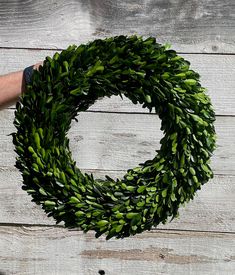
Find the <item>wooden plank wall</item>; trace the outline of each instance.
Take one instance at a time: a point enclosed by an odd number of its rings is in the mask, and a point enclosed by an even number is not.
[[[85,43],[96,38],[102,38],[120,34],[139,34],[145,37],[155,36],[160,43],[170,42],[175,49],[191,62],[191,66],[201,74],[201,84],[207,88],[216,112],[216,129],[218,137],[218,147],[212,159],[212,165],[215,175],[214,179],[204,186],[193,201],[181,209],[179,219],[145,233],[121,240],[112,239],[106,242],[104,237],[95,240],[94,231],[86,234],[79,231],[63,229],[63,225],[55,225],[54,221],[46,216],[39,206],[32,203],[30,197],[21,188],[22,181],[21,176],[14,166],[15,160],[14,148],[9,133],[13,132],[14,106],[0,112],[0,274],[32,274],[87,275],[104,274],[108,275],[127,274],[147,275],[164,274],[219,274],[235,274],[235,144],[234,140],[235,132],[235,4],[234,0],[164,0],[126,0],[107,1],[101,0],[48,0],[34,1],[0,0],[0,74],[22,69],[43,59],[48,55],[52,56],[54,52],[65,48],[71,44]],[[148,113],[139,106],[132,105],[129,101],[118,98],[100,100],[88,110],[78,116],[78,123],[73,123],[69,135],[74,158],[83,171],[94,173],[95,177],[102,177],[106,174],[115,177],[121,177],[126,169],[154,156],[154,150],[159,149],[159,141],[162,136],[159,117]]]

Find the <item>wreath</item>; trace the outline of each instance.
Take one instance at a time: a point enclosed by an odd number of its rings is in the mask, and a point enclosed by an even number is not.
[[[199,74],[189,68],[191,64],[166,45],[158,44],[153,36],[144,40],[142,36],[127,36],[121,35],[103,39],[98,39],[79,46],[72,45],[60,53],[55,53],[53,57],[46,57],[39,71],[33,71],[32,83],[27,86],[16,105],[14,124],[17,131],[12,133],[15,150],[18,154],[15,166],[21,171],[23,178],[23,188],[32,196],[32,201],[42,206],[48,216],[52,216],[58,224],[63,221],[66,228],[79,228],[85,232],[94,229],[96,238],[105,233],[106,239],[127,237],[148,230],[160,223],[165,223],[170,216],[172,221],[177,215],[180,205],[194,198],[196,191],[214,175],[209,165],[212,153],[216,147],[216,135],[214,127],[215,116],[210,99],[199,82]],[[161,129],[165,136],[160,140],[161,146],[154,158],[128,170],[122,179],[113,179],[107,175],[102,179],[95,179],[92,174],[82,173],[72,158],[67,135],[71,122],[79,112],[87,110],[98,98],[114,96],[123,94],[135,104],[139,103],[150,111],[154,110],[161,120]]]

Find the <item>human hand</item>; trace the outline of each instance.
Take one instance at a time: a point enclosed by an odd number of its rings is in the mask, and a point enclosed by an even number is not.
[[[34,70],[38,70],[40,65],[43,65],[43,62],[40,62],[36,63],[33,67]]]

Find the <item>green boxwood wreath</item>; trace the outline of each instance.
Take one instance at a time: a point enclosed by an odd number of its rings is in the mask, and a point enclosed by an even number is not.
[[[51,57],[47,57],[38,71],[34,71],[32,81],[16,105],[14,124],[18,132],[12,133],[15,150],[18,154],[15,166],[21,171],[23,178],[23,188],[32,196],[35,203],[42,205],[48,216],[53,216],[57,223],[64,221],[65,227],[81,229],[85,232],[95,229],[97,238],[105,232],[107,240],[112,237],[122,238],[148,230],[160,223],[165,223],[168,217],[175,218],[178,214],[179,206],[193,198],[197,190],[213,176],[209,163],[213,152],[216,147],[216,136],[214,126],[215,116],[210,99],[199,82],[199,74],[189,68],[190,63],[180,56],[167,45],[158,44],[153,36],[144,40],[142,36],[128,36],[121,35],[103,39],[99,39],[77,46],[73,45]],[[70,128],[71,120],[75,118],[78,112],[85,111],[99,98],[125,94],[134,104],[139,103],[150,111],[155,110],[161,120],[161,129],[165,133],[160,142],[161,146],[154,158],[146,161],[133,169],[129,169],[123,178],[114,180],[107,175],[105,180],[93,178],[92,174],[82,173],[73,159],[69,147],[69,139],[65,136]]]

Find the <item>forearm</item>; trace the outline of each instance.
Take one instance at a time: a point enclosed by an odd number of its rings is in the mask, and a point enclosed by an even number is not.
[[[0,110],[4,108],[15,103],[18,99],[22,92],[24,92],[26,85],[25,83],[24,70],[16,72],[10,73],[6,75],[0,76]],[[40,62],[32,66],[34,70],[38,70],[40,65],[42,65],[42,62]]]
[[[21,93],[24,91],[25,87],[23,72],[24,71],[20,71],[16,72],[10,73],[6,75],[0,76],[0,109],[1,109],[7,106],[11,105],[17,101]]]

